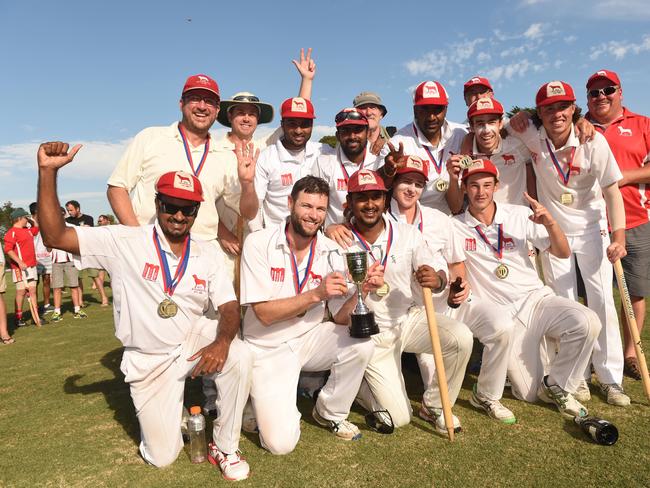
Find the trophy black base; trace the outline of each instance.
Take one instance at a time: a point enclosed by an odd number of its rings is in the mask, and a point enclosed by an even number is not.
[[[366,314],[351,314],[351,324],[349,328],[350,336],[354,338],[367,338],[375,334],[379,333],[379,328],[376,323],[374,317],[374,312],[369,312]]]

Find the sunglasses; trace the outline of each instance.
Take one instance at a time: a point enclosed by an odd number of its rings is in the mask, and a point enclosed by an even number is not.
[[[202,100],[205,104],[214,108],[218,107],[219,103],[219,99],[215,97],[206,96],[202,96],[191,94],[192,95],[187,95],[182,98],[186,103],[193,104],[199,104]]]
[[[338,113],[335,117],[335,123],[338,124],[344,121],[350,120],[361,121],[367,121],[367,119],[364,115],[359,112],[355,110],[350,110],[346,111],[342,111]]]
[[[232,101],[244,102],[248,102],[252,103],[259,102],[259,98],[257,96],[249,95],[240,95],[233,97]]]
[[[593,89],[588,91],[588,95],[592,98],[596,98],[600,96],[601,94],[605,96],[609,96],[612,95],[617,91],[618,87],[614,86],[609,86],[599,89]]]
[[[160,210],[164,213],[168,214],[173,215],[180,211],[185,217],[195,217],[198,212],[200,204],[199,203],[182,206],[176,205],[165,201],[159,198],[158,201],[160,206]]]

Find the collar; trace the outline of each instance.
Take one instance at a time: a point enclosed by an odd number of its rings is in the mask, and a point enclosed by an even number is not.
[[[168,130],[170,131],[170,136],[183,145],[183,142],[178,129],[178,125],[181,121],[177,121],[168,126]],[[216,148],[215,139],[209,131],[207,136],[210,137],[211,142],[209,150],[209,153],[215,152],[217,150]],[[190,147],[192,147],[190,143]]]
[[[337,157],[340,162],[345,166],[351,166],[360,168],[361,166],[365,167],[365,163],[369,161],[372,158],[368,156],[372,153],[370,153],[370,145],[368,144],[366,145],[363,162],[359,165],[351,161],[344,152],[339,144],[337,144]]]
[[[168,242],[161,228],[157,219],[156,219],[155,223],[146,227],[146,232],[149,239],[151,239],[152,231],[154,227],[160,238],[161,249],[169,255],[174,257],[175,260],[179,258],[172,252]],[[195,239],[190,232],[190,238],[191,242],[190,249],[190,257],[200,256],[201,254],[199,247],[196,243],[196,239]]]
[[[479,221],[472,215],[468,208],[464,213],[464,222],[469,226],[473,228],[479,226],[485,228],[491,227],[496,224],[503,224],[505,219],[505,212],[501,206],[495,202],[496,210],[494,218],[492,224],[486,225]]]
[[[382,215],[383,224],[384,222],[384,227],[382,231],[379,235],[374,243],[370,243],[371,246],[382,242],[387,240],[389,226],[392,225],[390,221],[393,220],[388,217],[387,212]],[[396,227],[397,226],[393,225],[393,241],[395,240],[396,232]]]
[[[298,162],[289,152],[284,146],[280,137],[276,143],[276,148],[280,161],[285,162],[289,162],[298,164]],[[305,155],[305,161],[311,156],[316,153],[317,149],[317,143],[313,143],[308,140],[304,149]]]
[[[416,217],[413,224],[408,224],[405,216],[400,212],[398,202],[393,198],[391,198],[390,203],[390,208],[388,214],[395,222],[402,223],[408,225],[412,225],[417,227],[419,223],[421,211],[421,206],[419,201],[416,201]]]
[[[625,107],[623,107],[623,111],[622,115],[607,125],[608,126],[618,123],[625,119],[635,117],[638,115],[630,111]],[[589,112],[585,113],[585,118],[595,126],[600,128],[604,128],[606,126],[597,122]]]
[[[546,132],[544,126],[540,127],[539,132],[540,139],[543,143],[547,138],[553,149],[558,150],[567,147],[579,147],[580,143],[579,139],[575,136],[575,127],[573,123],[571,124],[570,133],[568,139],[564,146],[556,148],[551,140],[548,136]],[[545,147],[545,142],[540,146]]]
[[[288,218],[284,220],[277,226],[276,234],[276,243],[275,247],[279,249],[283,249],[286,253],[290,253],[290,248],[285,232],[285,227],[290,217],[286,217]],[[316,239],[316,245],[315,250],[317,254],[324,254],[328,251],[323,244],[323,239],[319,236],[320,232],[318,232],[315,237]]]
[[[413,120],[412,125],[412,129],[415,128],[415,134],[417,137],[417,141],[419,146],[424,146],[426,145],[435,149],[442,148],[451,135],[452,131],[446,118],[441,129],[441,135],[440,140],[437,146],[433,146],[430,141],[425,138],[421,130],[417,125],[417,121]]]

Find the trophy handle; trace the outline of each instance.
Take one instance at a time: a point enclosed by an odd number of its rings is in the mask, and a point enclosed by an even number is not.
[[[333,264],[331,259],[331,255],[334,254],[339,255],[337,256],[341,257],[341,254],[338,249],[332,249],[334,250],[329,250],[327,254],[327,260],[329,265],[332,272],[336,271],[340,271],[344,273],[345,275],[345,270],[337,270],[337,269]]]
[[[382,246],[377,244],[375,244],[371,246],[370,250],[373,256],[380,264],[383,260],[384,256],[384,251]]]

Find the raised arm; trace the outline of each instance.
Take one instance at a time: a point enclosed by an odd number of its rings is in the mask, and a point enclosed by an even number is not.
[[[107,193],[107,197],[113,211],[121,224],[131,226],[138,226],[140,225],[133,209],[128,190],[125,188],[109,185],[108,184]]]
[[[316,65],[311,56],[312,52],[312,48],[308,48],[306,56],[304,48],[301,48],[299,60],[292,60],[293,63],[301,76],[301,82],[298,96],[307,99],[311,99],[313,80],[315,76]]]

